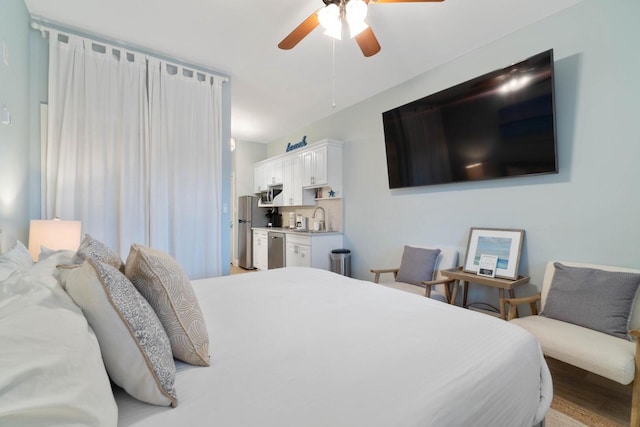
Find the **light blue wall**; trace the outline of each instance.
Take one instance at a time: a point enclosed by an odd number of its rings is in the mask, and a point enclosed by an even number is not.
[[[0,227],[7,232],[16,234],[21,240],[26,241],[29,221],[30,197],[30,111],[30,39],[29,16],[23,0],[3,0],[0,4],[0,109],[6,107],[11,111],[12,125],[0,124]],[[8,66],[2,59],[2,47],[3,41],[8,51]]]
[[[640,53],[638,49],[640,2],[636,0],[616,0],[615,5],[601,0],[586,0],[576,6],[459,58],[338,114],[311,125],[269,145],[269,156],[283,151],[286,144],[307,134],[309,142],[329,137],[345,141],[344,193],[346,246],[352,249],[352,268],[356,277],[371,280],[370,268],[398,266],[403,244],[433,244],[456,247],[465,256],[469,227],[521,228],[526,231],[521,269],[537,286],[541,283],[546,262],[550,260],[575,260],[640,268],[640,190]],[[454,184],[390,191],[388,186],[381,112],[520,60],[553,47],[555,57],[559,174],[474,183]],[[519,291],[530,294],[532,288]]]

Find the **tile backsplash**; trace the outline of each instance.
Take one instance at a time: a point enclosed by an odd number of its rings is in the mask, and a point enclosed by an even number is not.
[[[308,218],[308,227],[313,230],[313,214],[316,207],[321,207],[324,209],[326,216],[324,219],[326,229],[334,231],[343,231],[343,201],[341,198],[337,199],[328,199],[318,200],[316,206],[281,207],[279,209],[283,219],[283,226],[288,226],[289,220],[289,213],[293,212],[297,215],[301,215]],[[315,220],[322,220],[322,211],[318,210],[316,214]]]

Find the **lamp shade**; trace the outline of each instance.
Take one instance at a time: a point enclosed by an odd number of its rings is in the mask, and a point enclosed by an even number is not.
[[[29,251],[34,261],[37,261],[41,251],[41,246],[54,250],[77,250],[80,244],[81,232],[81,221],[70,221],[55,219],[53,220],[31,220],[30,224],[29,239]]]

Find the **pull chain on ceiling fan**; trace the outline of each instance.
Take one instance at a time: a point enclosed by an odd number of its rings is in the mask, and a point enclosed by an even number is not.
[[[324,34],[339,40],[348,25],[351,38],[355,39],[365,57],[373,56],[381,50],[378,40],[365,20],[367,12],[367,8],[370,1],[375,3],[428,2],[441,2],[445,0],[323,0],[325,6],[316,11],[306,19],[278,44],[279,48],[287,50],[292,48],[318,26],[322,26],[325,30]]]

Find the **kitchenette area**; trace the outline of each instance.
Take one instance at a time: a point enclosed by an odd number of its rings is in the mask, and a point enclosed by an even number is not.
[[[264,270],[285,267],[311,267],[332,270],[332,251],[343,248],[342,141],[324,140],[307,145],[303,138],[304,143],[300,148],[254,164],[254,195],[240,196],[238,238],[240,259],[239,264],[242,268]]]

